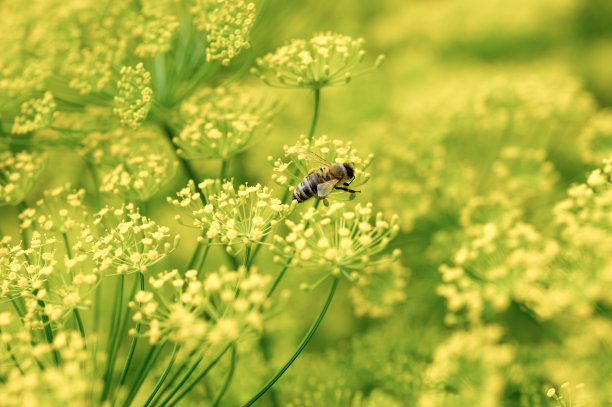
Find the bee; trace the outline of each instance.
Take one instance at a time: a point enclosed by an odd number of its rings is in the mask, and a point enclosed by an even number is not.
[[[293,190],[293,199],[300,203],[305,201],[316,195],[319,199],[324,200],[334,189],[341,190],[351,193],[356,193],[361,191],[349,189],[350,184],[355,178],[355,171],[353,166],[349,163],[330,163],[312,152],[307,151],[307,155],[325,166],[311,169],[308,174],[300,184]]]

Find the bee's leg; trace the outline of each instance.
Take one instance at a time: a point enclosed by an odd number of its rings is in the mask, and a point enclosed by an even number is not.
[[[354,190],[343,187],[336,186],[335,189],[337,189],[345,191],[350,193],[354,193],[361,192],[360,190]]]
[[[348,187],[355,179],[355,176],[353,176],[353,177],[348,183],[344,182],[343,185]]]

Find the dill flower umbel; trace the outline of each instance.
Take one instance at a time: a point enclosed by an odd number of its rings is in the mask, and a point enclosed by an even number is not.
[[[256,60],[257,66],[251,70],[265,83],[272,86],[291,87],[301,87],[317,89],[327,86],[335,86],[347,84],[354,77],[367,71],[365,70],[356,70],[365,57],[365,52],[362,48],[364,40],[362,38],[356,39],[343,35],[331,32],[315,34],[310,40],[294,39],[274,52]],[[384,58],[381,54],[375,63],[374,68],[378,67]]]
[[[599,164],[605,159],[612,156],[612,110],[603,110],[593,115],[589,120],[587,124],[581,133],[578,140],[581,154],[583,161],[594,164]]]
[[[21,202],[29,192],[38,178],[41,174],[46,164],[46,157],[45,153],[31,152],[24,150],[16,152],[6,150],[0,152],[0,206],[5,205],[16,205]]]
[[[151,74],[145,70],[143,63],[138,63],[135,67],[127,66],[122,67],[120,72],[121,77],[117,84],[118,95],[114,99],[115,108],[114,112],[119,118],[122,125],[137,128],[147,116],[152,105],[153,101],[153,92],[151,86]]]
[[[285,262],[292,267],[322,270],[335,276],[343,275],[351,281],[357,281],[360,275],[366,267],[386,263],[399,257],[400,251],[396,249],[391,257],[380,255],[399,231],[397,216],[393,216],[390,222],[386,221],[380,212],[373,217],[373,205],[369,203],[365,205],[357,204],[353,210],[348,210],[344,203],[336,202],[325,208],[315,209],[311,207],[303,214],[299,222],[288,220],[284,221],[291,232],[286,237],[274,236],[275,243],[272,247],[277,262]]]
[[[399,259],[393,261],[390,259],[379,264],[366,267],[360,272],[356,282],[351,288],[349,292],[349,296],[353,305],[355,315],[360,316],[367,316],[373,318],[380,318],[390,315],[393,310],[394,305],[405,302],[406,298],[405,292],[409,271],[400,264]]]
[[[23,103],[21,107],[21,114],[15,117],[11,132],[14,134],[23,134],[48,127],[53,120],[55,113],[56,105],[52,92],[46,91],[42,98],[37,98],[29,100]]]
[[[61,233],[65,233],[83,224],[87,213],[83,200],[85,193],[84,189],[73,190],[69,182],[63,185],[43,192],[44,198],[37,201],[35,207],[28,208],[19,214],[19,218],[21,221],[21,227],[25,229],[34,226],[39,230],[51,231]]]
[[[318,168],[326,166],[326,162],[321,162],[319,157],[329,163],[349,163],[353,166],[355,179],[351,183],[351,188],[365,184],[369,179],[371,175],[367,170],[373,160],[374,154],[368,155],[365,159],[360,157],[350,141],[346,142],[336,139],[330,139],[326,134],[309,141],[302,135],[294,146],[284,146],[284,158],[275,159],[271,156],[267,159],[274,165],[272,179],[278,184],[288,188],[291,193],[298,184],[302,182],[312,168]],[[333,199],[341,198],[347,193],[336,190],[326,197]]]
[[[140,40],[134,51],[141,58],[158,56],[167,52],[171,49],[173,37],[180,27],[180,23],[176,16],[164,14],[164,10],[155,10],[150,7],[144,10],[143,22],[135,27],[133,34]]]
[[[168,227],[159,225],[152,220],[140,214],[138,209],[131,203],[116,209],[105,207],[95,215],[94,226],[100,231],[92,231],[89,227],[82,232],[82,240],[90,247],[86,248],[93,254],[93,258],[98,265],[99,271],[114,274],[125,274],[139,272],[145,272],[148,268],[161,260],[176,248],[180,238],[178,234],[172,237]]]
[[[22,318],[33,328],[41,328],[45,320],[40,318],[41,314],[55,324],[60,324],[70,311],[78,307],[88,307],[92,301],[88,298],[98,280],[96,271],[82,266],[87,259],[86,255],[82,254],[71,259],[66,257],[63,262],[65,267],[62,267],[56,251],[57,239],[43,235],[35,230],[26,247],[25,241],[18,245],[12,245],[9,238],[4,238],[0,244],[0,296],[11,301],[22,298],[25,302],[26,313]]]
[[[179,154],[187,159],[210,158],[228,159],[244,151],[267,135],[270,128],[270,122],[275,104],[235,88],[216,87],[203,89],[182,103],[180,110],[182,119],[187,123],[178,136],[173,138]]]
[[[260,242],[264,236],[270,233],[275,224],[289,213],[291,206],[287,204],[282,204],[280,200],[273,197],[270,189],[259,184],[252,186],[244,183],[236,189],[231,181],[222,182],[218,180],[207,179],[198,185],[204,196],[196,191],[194,182],[190,180],[187,186],[179,191],[176,199],[168,198],[169,202],[186,216],[192,219],[191,225],[200,229],[208,239],[217,239],[226,244]],[[182,219],[177,214],[177,219]]]
[[[141,307],[133,316],[134,321],[144,324],[146,327],[142,335],[148,338],[151,344],[169,340],[188,348],[199,348],[201,353],[205,351],[203,346],[213,346],[236,341],[248,331],[261,331],[263,323],[262,308],[266,299],[266,290],[271,277],[259,274],[256,268],[247,269],[243,267],[234,272],[222,267],[219,271],[209,273],[203,281],[199,280],[197,270],[188,270],[183,278],[176,270],[162,272],[148,279],[153,291],[139,291],[130,305],[134,308],[137,302]]]
[[[0,382],[0,390],[3,399],[1,403],[5,406],[20,406],[41,405],[75,407],[81,407],[91,404],[92,390],[94,397],[98,396],[99,387],[94,375],[94,365],[91,355],[84,346],[84,341],[78,332],[70,331],[61,331],[54,339],[52,343],[40,343],[33,346],[25,335],[15,335],[10,343],[11,348],[19,363],[19,369],[11,364],[12,369],[0,368],[0,374],[7,379]],[[53,362],[52,354],[58,355],[62,362],[59,366]]]
[[[250,47],[249,38],[250,30],[255,20],[255,4],[242,0],[229,0],[223,1],[211,0],[191,1],[189,10],[193,17],[193,24],[201,31],[206,31],[206,40],[207,44],[206,55],[206,61],[219,61],[224,65],[229,65],[230,61],[242,50]]]
[[[151,125],[144,125],[135,130],[120,128],[114,131],[106,133],[92,133],[85,140],[81,151],[87,159],[94,163],[101,179],[99,190],[103,192],[114,195],[128,202],[146,202],[163,188],[174,176],[178,163],[173,156],[158,127]]]

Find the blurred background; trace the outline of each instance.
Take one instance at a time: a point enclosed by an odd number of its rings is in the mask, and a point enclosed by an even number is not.
[[[401,265],[410,271],[404,302],[391,308],[383,319],[356,316],[349,297],[350,284],[342,284],[318,332],[304,352],[270,392],[257,403],[262,406],[336,406],[345,407],[610,405],[609,381],[612,364],[609,352],[581,353],[575,350],[592,345],[571,335],[580,329],[580,319],[545,320],[516,298],[505,306],[488,308],[479,327],[467,323],[452,313],[439,288],[444,282],[439,266],[453,263],[457,252],[470,240],[470,226],[478,222],[504,224],[505,215],[519,211],[518,218],[540,233],[553,235],[553,209],[572,184],[585,182],[585,176],[612,152],[612,0],[455,0],[303,1],[266,0],[258,2],[259,14],[252,36],[251,54],[243,52],[218,79],[221,84],[252,58],[262,56],[294,38],[310,38],[313,33],[331,31],[365,39],[366,65],[372,65],[380,53],[387,57],[381,68],[355,78],[346,86],[322,89],[319,120],[315,134],[352,142],[363,157],[373,152],[372,177],[357,200],[372,203],[386,215],[399,214],[402,229],[390,246],[402,249]],[[283,282],[280,290],[291,290],[283,314],[269,321],[262,341],[269,354],[267,363],[259,351],[243,354],[235,378],[221,406],[236,406],[248,399],[292,353],[323,301],[326,286],[307,293],[297,289],[304,275],[291,274]],[[266,86],[248,73],[238,83],[281,103],[269,137],[232,160],[228,171],[237,181],[273,185],[267,156],[282,157],[284,144],[291,145],[308,131],[312,117],[313,93],[304,89],[274,89]],[[197,232],[177,226],[164,198],[186,183],[181,173],[149,205],[150,215],[161,224],[170,224],[184,236],[182,245],[164,265],[168,267],[192,253]],[[92,185],[78,158],[60,150],[30,196],[37,197],[48,184],[66,179],[77,185]],[[576,368],[590,380],[591,392],[599,394],[583,403],[559,404],[546,394],[549,388],[562,386]],[[3,232],[16,234],[15,207],[0,207]],[[191,163],[200,179],[218,176],[218,161]],[[257,263],[265,273],[277,270],[267,250],[262,250]],[[195,389],[184,405],[200,405],[205,386]],[[212,269],[226,260],[216,248],[210,258]],[[371,294],[382,302],[389,287],[382,284]],[[608,306],[593,302],[600,315],[609,318]],[[224,369],[208,385],[222,383]],[[499,355],[513,355],[511,362]],[[609,351],[610,343],[598,344]]]

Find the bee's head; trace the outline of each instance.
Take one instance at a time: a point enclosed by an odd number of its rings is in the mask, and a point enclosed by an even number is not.
[[[354,176],[354,170],[352,165],[348,163],[344,163],[343,165],[346,171],[348,178],[352,179]]]

